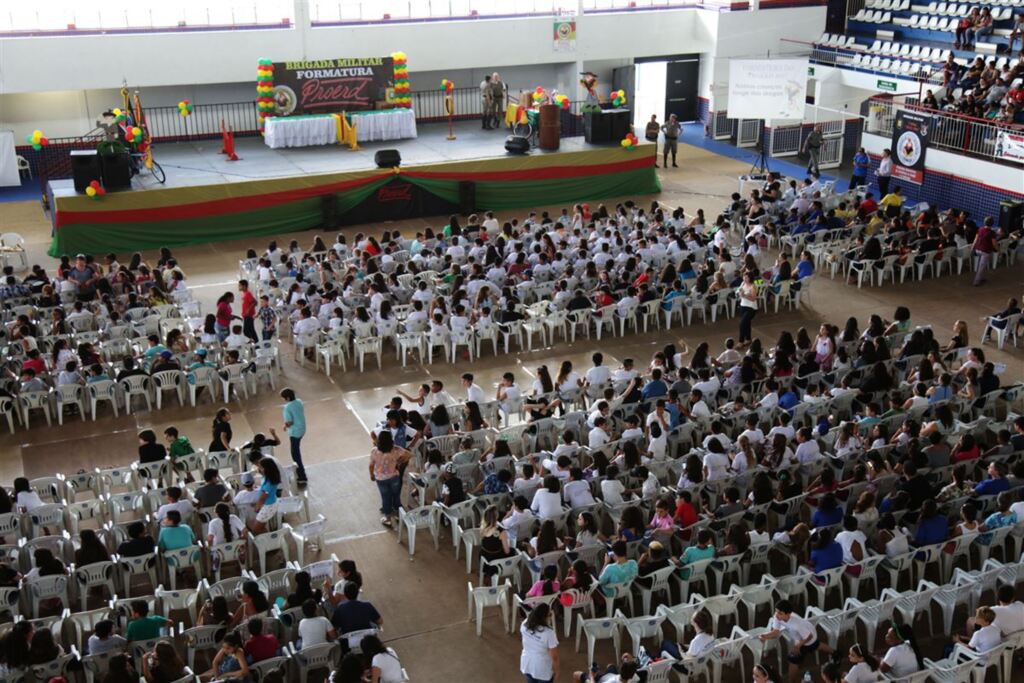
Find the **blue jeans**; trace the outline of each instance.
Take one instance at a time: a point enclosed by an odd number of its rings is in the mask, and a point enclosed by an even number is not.
[[[381,498],[381,512],[386,516],[397,514],[400,502],[401,484],[401,476],[396,476],[386,480],[376,482]]]
[[[302,437],[293,437],[289,436],[291,455],[293,461],[297,466],[297,476],[299,481],[305,481],[307,477],[301,457],[300,444]]]
[[[215,323],[215,330],[219,341],[222,342],[226,339],[230,331],[229,328],[218,323]]]
[[[539,679],[532,676],[528,674],[523,674],[525,678],[526,683],[552,683],[552,679]]]

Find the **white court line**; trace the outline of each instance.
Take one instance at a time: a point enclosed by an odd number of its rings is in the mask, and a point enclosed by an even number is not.
[[[355,540],[390,533],[390,530],[384,529],[360,534],[352,534],[325,539],[324,544],[331,544],[346,541]]]
[[[348,399],[343,396],[342,400],[345,406],[353,415],[357,420],[367,434],[369,435],[371,432],[357,410],[353,406]]]

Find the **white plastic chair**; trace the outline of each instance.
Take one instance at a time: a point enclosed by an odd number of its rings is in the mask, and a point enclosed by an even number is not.
[[[585,619],[581,613],[577,617],[576,646],[576,653],[580,650],[581,637],[585,636],[587,640],[587,662],[594,662],[594,652],[597,641],[603,639],[612,639],[614,650],[613,661],[618,661],[621,648],[621,621],[614,617],[591,619]]]
[[[116,580],[117,576],[117,563],[113,561],[101,561],[82,566],[76,567],[74,571],[74,576],[82,612],[86,611],[89,596],[93,588],[98,587],[105,588],[109,597],[113,598],[117,592]]]
[[[163,586],[157,586],[154,595],[159,602],[160,612],[165,618],[169,618],[172,612],[184,611],[189,613],[192,625],[198,621],[198,609],[199,589],[166,590]]]
[[[506,632],[511,632],[511,627],[510,597],[513,592],[511,584],[507,581],[500,585],[474,587],[471,582],[467,582],[467,593],[468,609],[467,618],[471,621],[476,619],[476,632],[478,637],[482,636],[482,625],[484,609],[488,607],[500,607],[502,614],[502,623]]]
[[[59,425],[63,425],[64,408],[68,406],[73,406],[77,407],[82,420],[86,420],[86,414],[84,396],[84,391],[82,385],[76,384],[57,385],[54,393],[56,400],[56,411]]]
[[[68,592],[68,577],[64,575],[50,575],[25,580],[23,584],[27,589],[33,619],[38,619],[41,602],[53,599],[60,599],[63,608],[68,608],[70,604]]]
[[[195,571],[197,578],[201,578],[203,571],[203,547],[199,545],[193,545],[178,549],[165,551],[162,554],[166,576],[172,591],[177,589],[177,574],[181,571],[191,568]]]
[[[631,618],[625,616],[621,611],[617,611],[615,617],[619,619],[621,625],[626,631],[630,637],[633,645],[632,652],[634,656],[638,656],[644,639],[654,638],[660,645],[662,638],[662,624],[665,619],[665,615],[635,617]]]
[[[179,370],[165,370],[152,374],[152,378],[157,407],[158,410],[162,408],[162,396],[165,391],[172,391],[176,393],[180,406],[184,406],[184,385],[185,383],[183,373]]]
[[[100,402],[106,401],[110,402],[115,417],[118,417],[118,405],[119,401],[117,389],[117,384],[111,380],[104,380],[87,384],[86,389],[89,395],[90,407],[93,421],[96,421],[97,407]]]
[[[291,644],[289,653],[298,672],[299,683],[307,683],[310,672],[322,669],[334,670],[341,655],[341,645],[337,642],[332,642],[306,647],[298,651]]]
[[[290,526],[291,535],[296,547],[296,562],[301,565],[305,563],[305,552],[306,548],[320,552],[324,545],[324,535],[326,527],[326,518],[322,515],[318,515],[317,519],[312,521]]]
[[[217,625],[207,625],[203,626],[195,626],[181,631],[179,635],[185,641],[187,663],[190,668],[195,667],[195,655],[200,652],[213,652],[219,649],[221,642],[228,631],[227,626]]]
[[[280,529],[249,536],[253,550],[259,559],[260,575],[265,574],[267,570],[267,558],[270,553],[278,550],[282,553],[285,566],[290,560],[290,554],[287,540],[291,530],[290,525],[284,524]]]
[[[30,426],[30,412],[33,410],[41,410],[45,416],[48,427],[52,425],[51,417],[50,398],[50,391],[35,391],[33,392],[25,392],[18,395],[19,402],[22,412],[23,422],[27,430]]]
[[[145,399],[147,410],[152,410],[150,394],[150,377],[142,375],[134,375],[121,379],[118,383],[122,390],[124,396],[125,406],[125,410],[130,415],[132,411],[132,399],[136,396],[141,396]]]

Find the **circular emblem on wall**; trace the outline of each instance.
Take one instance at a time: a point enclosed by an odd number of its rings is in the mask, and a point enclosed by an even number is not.
[[[921,157],[922,150],[920,140],[917,134],[907,131],[900,135],[897,144],[897,156],[900,164],[906,167],[912,167],[917,164]]]

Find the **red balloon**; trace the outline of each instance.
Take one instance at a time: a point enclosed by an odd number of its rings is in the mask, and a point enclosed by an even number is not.
[[[97,188],[97,194],[100,196],[105,196],[106,192],[105,188],[101,186]]]
[[[90,187],[94,188],[95,189],[99,188],[100,186],[99,182],[96,180],[94,180],[90,182]]]
[[[45,137],[41,137],[39,143],[39,144],[43,146],[47,146],[48,144],[48,139]]]

